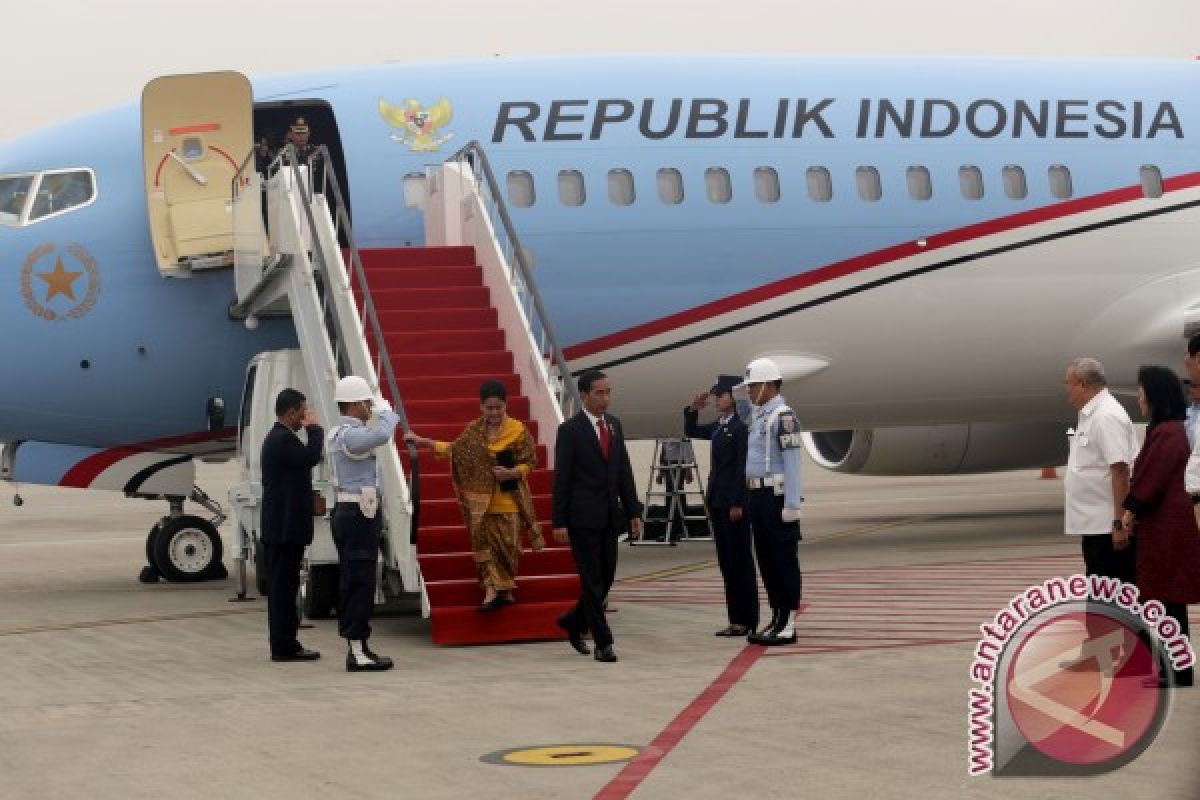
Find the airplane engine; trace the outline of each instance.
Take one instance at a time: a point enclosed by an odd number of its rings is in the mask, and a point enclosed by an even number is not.
[[[1066,463],[1068,451],[1067,422],[1055,421],[1027,423],[1008,422],[825,431],[804,434],[805,445],[810,456],[822,467],[841,473],[868,475],[925,475],[962,474],[1061,465]]]

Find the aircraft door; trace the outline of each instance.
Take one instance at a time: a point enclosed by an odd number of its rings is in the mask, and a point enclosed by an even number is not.
[[[179,275],[195,269],[231,266],[233,245],[232,181],[253,143],[253,93],[248,79],[240,73],[228,71],[158,77],[147,84],[142,93],[142,129],[145,185],[151,233],[159,269],[165,275]]]

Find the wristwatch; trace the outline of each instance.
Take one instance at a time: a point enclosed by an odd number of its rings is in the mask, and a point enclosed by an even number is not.
[[[1113,519],[1113,530],[1120,530],[1123,528],[1122,519]]]

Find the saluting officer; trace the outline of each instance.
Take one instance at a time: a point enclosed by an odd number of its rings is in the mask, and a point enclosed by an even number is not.
[[[298,164],[302,165],[307,164],[314,158],[318,156],[318,148],[309,142],[310,132],[309,126],[305,118],[301,116],[296,118],[294,122],[289,126],[287,138],[289,142],[293,144],[297,154]]]
[[[698,395],[684,411],[686,436],[712,440],[706,501],[712,520],[719,567],[723,578],[727,606],[728,626],[716,632],[717,636],[746,636],[757,628],[759,617],[757,582],[750,525],[745,509],[747,492],[746,471],[748,428],[739,415],[732,392],[741,379],[736,376],[722,375],[707,393]],[[698,414],[707,405],[709,394],[714,398],[718,419],[712,423],[698,424]]]
[[[759,567],[772,611],[772,620],[762,631],[749,635],[750,642],[766,645],[792,644],[796,641],[795,620],[802,589],[798,556],[800,505],[803,500],[801,492],[801,440],[800,427],[794,413],[780,394],[782,375],[776,363],[766,357],[748,363],[742,383],[754,408],[750,425],[746,466],[747,504]]]
[[[340,576],[338,610],[340,635],[348,641],[347,671],[372,671],[391,669],[393,660],[376,654],[367,646],[371,631],[369,622],[376,593],[376,571],[382,532],[380,489],[375,449],[391,440],[399,419],[388,403],[374,392],[362,377],[348,375],[338,382],[335,393],[341,416],[339,424],[328,435],[328,450],[337,488],[337,500],[331,520],[333,536],[340,560]]]

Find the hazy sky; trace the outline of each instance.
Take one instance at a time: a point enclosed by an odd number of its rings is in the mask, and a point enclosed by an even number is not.
[[[175,0],[6,0],[2,8],[5,73],[0,85],[0,142],[44,124],[136,98],[145,82],[156,75],[231,68],[254,74],[409,60],[507,55],[624,52],[752,52],[1041,55],[1191,58],[1200,54],[1200,0],[1005,0],[997,4],[975,0],[689,0],[337,0],[206,0],[184,4]]]

